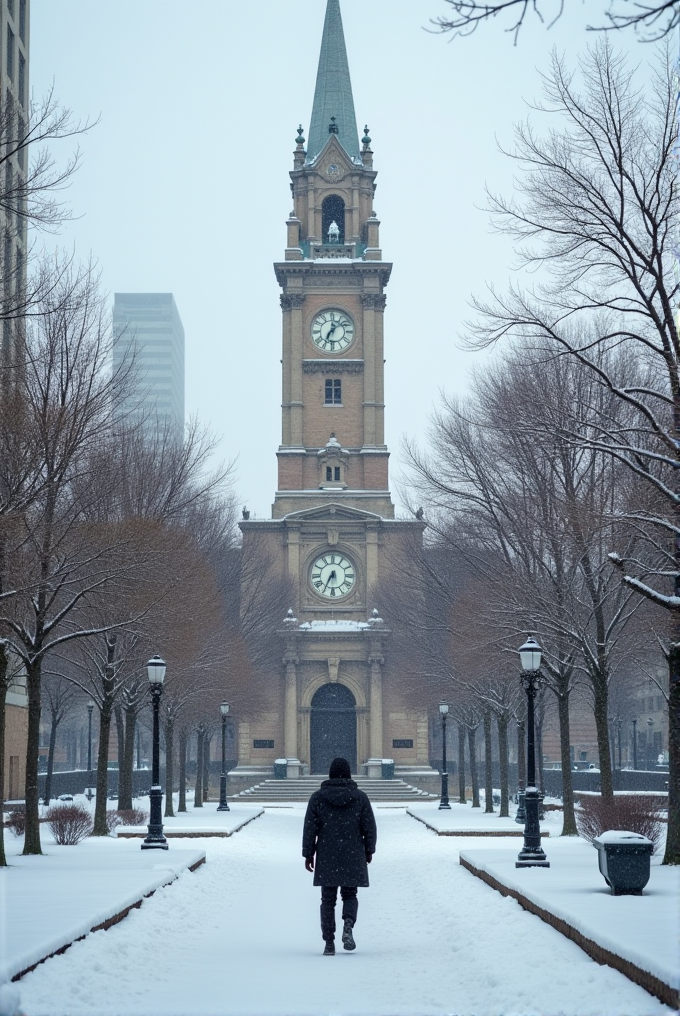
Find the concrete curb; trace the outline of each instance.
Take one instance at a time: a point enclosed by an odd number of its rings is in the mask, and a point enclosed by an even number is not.
[[[680,1009],[680,991],[667,984],[659,978],[628,960],[606,949],[574,928],[561,918],[540,907],[518,891],[507,886],[482,869],[478,868],[466,859],[460,857],[460,863],[471,873],[505,896],[513,897],[524,909],[538,917],[579,946],[596,962],[613,968],[673,1009]]]

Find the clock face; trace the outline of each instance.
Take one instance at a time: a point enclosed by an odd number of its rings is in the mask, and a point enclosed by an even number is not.
[[[316,559],[312,565],[311,574],[311,583],[318,594],[331,599],[347,595],[354,586],[356,579],[355,569],[351,562],[343,555],[337,552],[327,552]]]
[[[314,319],[312,325],[312,340],[317,347],[325,352],[334,353],[340,353],[350,345],[354,337],[354,324],[350,317],[343,311],[336,309],[329,309],[318,314]]]

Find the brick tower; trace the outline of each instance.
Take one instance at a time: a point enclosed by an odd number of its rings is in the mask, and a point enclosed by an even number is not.
[[[388,482],[388,451],[384,441],[384,294],[392,266],[381,259],[378,221],[373,206],[376,176],[368,128],[359,142],[339,1],[328,0],[308,140],[299,128],[291,175],[293,208],[287,223],[285,258],[273,266],[282,292],[282,437],[278,452],[278,484],[271,519],[242,522],[244,557],[264,548],[292,582],[294,593],[290,616],[277,626],[283,652],[280,680],[272,683],[271,713],[239,724],[239,766],[267,765],[280,755],[289,759],[289,776],[305,767],[322,774],[335,754],[346,756],[354,772],[387,754],[403,766],[428,765],[427,715],[403,709],[389,684],[389,632],[374,610],[373,591],[403,553],[406,541],[422,531],[421,522],[395,520]]]

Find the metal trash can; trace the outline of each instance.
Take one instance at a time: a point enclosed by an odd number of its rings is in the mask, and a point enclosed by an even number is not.
[[[382,759],[382,778],[390,780],[394,779],[395,769],[395,764],[393,759]]]
[[[640,895],[650,878],[650,863],[654,845],[649,839],[639,834],[618,830],[604,832],[593,840],[593,845],[598,849],[598,860],[601,873],[610,887],[612,895]]]
[[[274,762],[274,779],[287,779],[287,761],[284,757],[283,759],[276,759]]]

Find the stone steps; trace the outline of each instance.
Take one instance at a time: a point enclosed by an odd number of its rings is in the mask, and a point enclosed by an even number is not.
[[[306,802],[314,791],[319,788],[325,777],[306,776],[298,779],[267,779],[233,796],[233,800],[245,800],[259,803],[296,802]],[[411,802],[415,800],[434,800],[436,796],[420,790],[401,779],[386,780],[363,777],[354,777],[356,783],[373,802]]]

